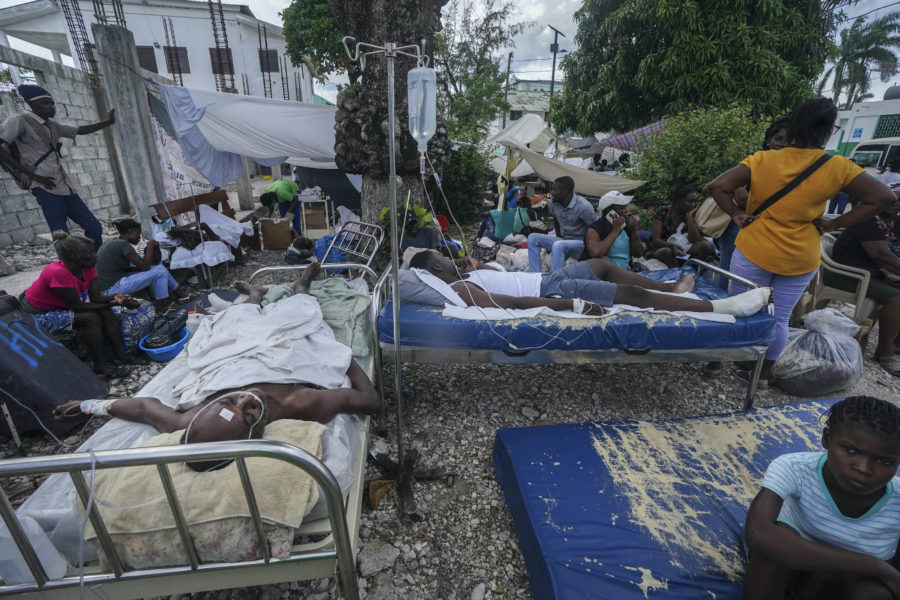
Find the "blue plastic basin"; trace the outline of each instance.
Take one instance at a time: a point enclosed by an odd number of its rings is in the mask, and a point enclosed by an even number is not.
[[[180,339],[176,342],[170,345],[159,348],[153,349],[145,347],[145,341],[150,334],[146,335],[140,340],[139,345],[140,349],[144,351],[151,360],[160,362],[164,362],[172,359],[180,352],[188,340],[189,334],[189,330],[185,327],[180,332]]]

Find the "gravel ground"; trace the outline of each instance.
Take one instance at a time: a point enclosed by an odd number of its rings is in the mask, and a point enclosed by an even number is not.
[[[452,365],[406,365],[403,370],[406,440],[422,440],[423,465],[445,464],[458,466],[460,474],[451,488],[441,482],[415,483],[415,497],[428,514],[422,522],[403,520],[389,494],[377,509],[364,506],[360,534],[362,540],[358,574],[366,598],[529,598],[530,590],[516,535],[491,463],[494,435],[498,428],[617,419],[665,419],[739,410],[742,404],[746,386],[734,376],[729,364],[716,379],[706,378],[701,364],[512,366]],[[332,599],[341,597],[332,579],[196,594],[189,597],[208,600],[297,598]],[[868,394],[890,399],[900,398],[900,381],[884,372],[871,358],[877,335],[873,333],[868,345],[863,377],[853,388],[837,395]],[[280,264],[281,252],[250,252],[246,265],[219,274],[221,283],[245,277],[260,266]],[[149,361],[137,365],[130,379],[114,385],[113,396],[133,394],[163,366]],[[388,420],[386,432],[372,431],[372,438],[396,452],[392,370],[389,364],[383,378],[388,387]],[[4,252],[7,258],[22,264],[49,258],[48,247],[20,245]],[[25,439],[29,454],[48,454],[64,450],[42,436],[28,435]],[[775,388],[757,394],[757,407],[800,400]],[[64,441],[75,444],[99,425],[93,422]],[[15,482],[17,505],[31,488],[26,480]],[[381,479],[380,471],[370,462],[366,471],[367,480]],[[0,440],[8,456],[15,452],[9,440]]]

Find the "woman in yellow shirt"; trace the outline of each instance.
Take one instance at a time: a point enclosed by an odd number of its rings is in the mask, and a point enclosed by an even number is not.
[[[792,115],[788,132],[790,144],[782,149],[757,152],[711,181],[706,190],[741,229],[737,237],[730,269],[732,273],[773,289],[774,306],[777,323],[776,338],[767,351],[760,381],[760,389],[768,388],[768,375],[772,365],[786,346],[790,314],[818,268],[820,261],[820,235],[874,217],[895,198],[889,188],[843,156],[833,156],[794,189],[758,215],[753,215],[754,210],[792,181],[825,153],[823,147],[833,131],[837,110],[831,99],[815,98],[806,101]],[[831,221],[822,219],[827,202],[841,190],[860,202],[857,208]],[[740,208],[729,198],[733,190],[750,184],[750,192],[746,210]],[[743,291],[732,286],[732,293]]]

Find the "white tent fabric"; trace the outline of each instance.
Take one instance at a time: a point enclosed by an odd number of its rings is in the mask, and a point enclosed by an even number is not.
[[[337,107],[191,89],[190,93],[196,106],[205,110],[197,126],[207,140],[216,150],[254,157],[267,157],[288,156],[287,162],[315,168],[334,168],[334,117]]]
[[[498,175],[502,175],[506,172],[507,162],[506,155],[502,156],[498,156],[490,160],[490,164],[493,171]],[[528,176],[534,172],[534,169],[527,163],[523,161],[515,168],[511,174],[511,177],[515,178]]]
[[[558,142],[560,149],[564,149],[565,145],[552,131],[542,118],[534,114],[526,114],[493,136],[485,142],[489,145],[511,145],[521,147],[528,147],[537,152],[544,152],[554,142]]]
[[[646,182],[601,173],[593,172],[586,169],[549,158],[520,146],[511,146],[521,154],[525,162],[543,179],[551,181],[563,176],[572,177],[575,183],[575,191],[580,194],[584,194],[592,196],[601,196],[610,191],[627,192],[640,186]]]

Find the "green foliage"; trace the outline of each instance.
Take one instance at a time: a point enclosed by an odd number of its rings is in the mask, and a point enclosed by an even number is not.
[[[762,149],[763,137],[767,122],[754,119],[751,106],[744,104],[734,104],[724,109],[703,109],[689,110],[675,116],[667,121],[662,131],[649,136],[647,144],[634,161],[635,166],[623,172],[626,177],[647,181],[646,185],[640,188],[639,194],[644,204],[657,205],[667,203],[669,191],[682,184],[692,182],[701,187],[751,154]]]
[[[489,161],[490,157],[488,153],[482,151],[475,145],[463,145],[452,151],[449,163],[445,169],[442,184],[450,209],[457,219],[462,223],[470,220],[476,216],[476,204],[481,200],[491,172]]]
[[[317,82],[324,83],[328,75],[346,73],[352,83],[358,80],[360,73],[357,65],[349,60],[342,44],[343,34],[335,21],[328,0],[294,0],[281,14],[284,23],[283,32],[286,43],[286,52],[295,66],[307,59],[311,65]]]
[[[483,138],[490,122],[498,113],[508,110],[503,88],[506,77],[505,55],[501,57],[500,51],[514,46],[513,38],[526,28],[526,23],[511,23],[515,13],[515,4],[509,0],[484,0],[480,10],[472,0],[453,0],[442,12],[443,30],[435,35],[435,52],[434,63],[437,74],[438,108],[447,126],[450,137],[457,140],[475,142]]]
[[[684,111],[690,106],[724,107],[735,101],[753,101],[755,114],[770,116],[787,111],[811,94],[811,83],[821,71],[830,47],[829,36],[834,31],[838,8],[853,1],[844,0],[586,0],[575,16],[578,26],[576,37],[577,49],[566,56],[560,65],[566,74],[563,92],[552,100],[551,121],[558,131],[570,129],[583,136],[599,131],[626,131],[658,120],[665,115]]]
[[[888,82],[898,71],[898,57],[894,50],[900,47],[900,12],[892,12],[884,16],[867,22],[864,17],[857,18],[849,28],[841,31],[839,45],[834,48],[833,64],[824,73],[817,89],[820,94],[828,80],[833,74],[832,91],[833,101],[843,109],[849,108],[855,103],[871,97],[868,91],[872,74],[877,71],[882,82]],[[838,103],[843,94],[844,102]]]

